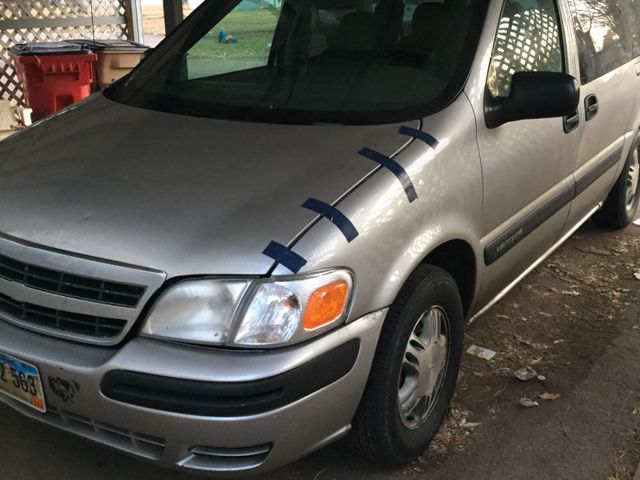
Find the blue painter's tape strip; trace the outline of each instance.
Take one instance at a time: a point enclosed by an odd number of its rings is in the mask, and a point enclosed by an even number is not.
[[[417,194],[411,179],[402,166],[389,157],[366,147],[357,152],[362,156],[378,163],[392,172],[400,181],[410,202],[412,202],[417,199]]]
[[[439,144],[438,140],[429,134],[423,131],[409,127],[405,126],[401,126],[399,130],[399,134],[405,135],[421,140],[432,148],[435,149]]]
[[[319,200],[312,198],[308,198],[301,206],[321,215],[333,223],[341,232],[347,240],[349,242],[353,241],[359,234],[357,230],[349,219],[336,208]]]
[[[296,273],[307,263],[305,259],[287,247],[272,240],[262,253],[267,256],[273,259],[277,262],[290,270],[294,273]]]

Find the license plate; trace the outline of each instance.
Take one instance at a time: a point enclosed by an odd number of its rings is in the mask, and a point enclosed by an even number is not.
[[[46,409],[42,384],[38,369],[33,365],[9,355],[0,352],[0,392],[39,411],[44,413]]]

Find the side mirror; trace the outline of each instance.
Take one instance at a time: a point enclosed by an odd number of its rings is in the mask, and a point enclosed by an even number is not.
[[[506,123],[518,120],[561,117],[574,115],[578,107],[580,96],[580,90],[576,79],[568,74],[552,72],[517,72],[512,77],[510,93],[507,98],[497,98],[485,94],[485,122],[488,128],[495,128]]]

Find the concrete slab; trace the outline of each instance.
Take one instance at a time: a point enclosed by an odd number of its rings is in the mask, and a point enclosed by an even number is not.
[[[14,111],[9,101],[0,99],[0,141],[15,133],[15,130],[10,127],[18,122],[14,114]]]
[[[16,120],[12,110],[10,102],[6,100],[0,100],[0,133],[6,131],[11,130],[11,125],[16,123]]]

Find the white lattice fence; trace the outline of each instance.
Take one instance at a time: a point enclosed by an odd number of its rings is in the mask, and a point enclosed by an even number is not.
[[[8,49],[16,43],[57,41],[70,38],[123,39],[134,39],[129,27],[127,0],[50,0],[40,1],[18,0],[0,0],[0,97],[23,104],[23,96]]]

